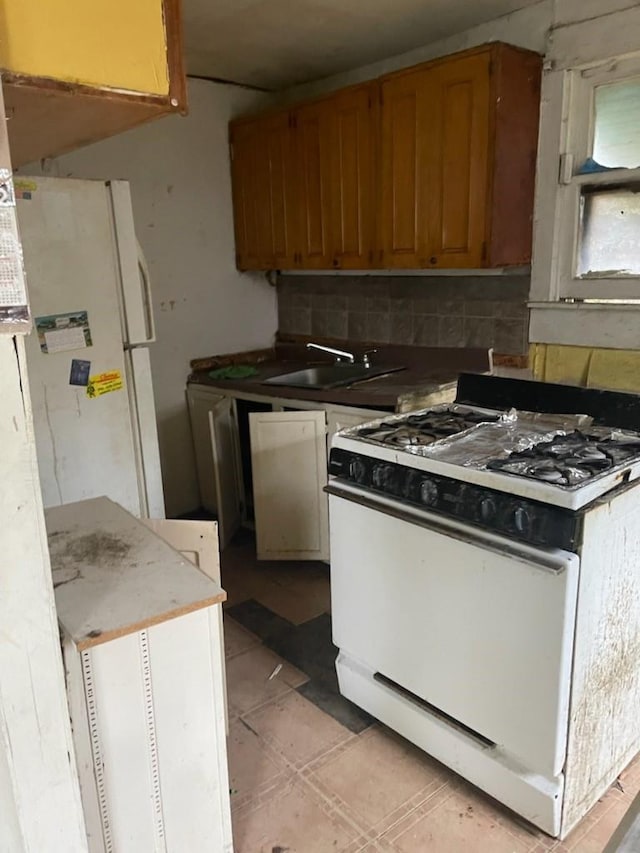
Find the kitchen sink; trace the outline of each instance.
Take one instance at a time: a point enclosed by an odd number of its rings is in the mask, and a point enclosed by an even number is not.
[[[263,380],[263,384],[267,384],[321,390],[342,386],[405,369],[403,366],[367,366],[360,364],[344,363],[346,364],[329,364],[312,366],[301,370],[279,375]]]

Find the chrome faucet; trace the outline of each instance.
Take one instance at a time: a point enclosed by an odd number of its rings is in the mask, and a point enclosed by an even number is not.
[[[336,362],[340,362],[343,358],[347,360],[351,363],[355,363],[355,354],[350,352],[341,350],[311,342],[306,345],[308,349],[316,349],[320,351],[326,352],[336,356]]]
[[[345,359],[351,364],[355,364],[356,360],[356,356],[354,353],[326,346],[311,342],[310,342],[305,346],[309,349],[316,349],[320,351],[326,352],[336,356],[336,362],[338,363]],[[378,351],[373,349],[363,353],[361,362],[363,366],[367,368],[372,365],[368,356]]]

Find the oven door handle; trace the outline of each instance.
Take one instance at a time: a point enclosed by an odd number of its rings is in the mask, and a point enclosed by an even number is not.
[[[401,507],[381,502],[362,494],[342,489],[330,483],[323,490],[330,496],[346,500],[372,510],[439,534],[455,539],[463,543],[480,547],[502,555],[507,555],[540,569],[559,574],[567,569],[568,564],[578,560],[577,555],[566,551],[545,549],[541,547],[532,547],[505,539],[494,534],[484,534],[479,530],[466,525],[463,529],[439,520],[430,515],[427,517],[423,514],[413,513]]]

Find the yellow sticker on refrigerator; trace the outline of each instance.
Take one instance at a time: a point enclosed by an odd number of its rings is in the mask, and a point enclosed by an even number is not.
[[[86,391],[87,396],[91,398],[95,398],[114,391],[121,390],[124,384],[121,371],[115,370],[90,376]]]

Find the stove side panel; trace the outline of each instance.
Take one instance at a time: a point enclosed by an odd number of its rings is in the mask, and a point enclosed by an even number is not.
[[[587,512],[584,522],[570,712],[565,794],[562,822],[562,838],[567,834],[632,759],[640,748],[640,490],[636,485]]]

